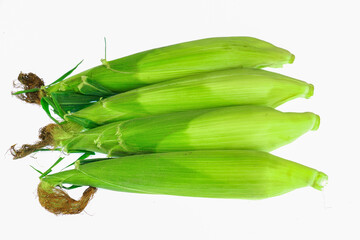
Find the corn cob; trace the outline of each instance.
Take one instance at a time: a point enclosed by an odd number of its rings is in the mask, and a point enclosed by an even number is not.
[[[240,105],[258,105],[263,106],[276,107],[287,101],[299,97],[309,98],[313,93],[313,85],[307,83],[302,81],[279,74],[259,69],[237,69],[222,70],[199,74],[139,88],[104,99],[88,107],[76,112],[65,115],[65,120],[73,121],[89,128],[113,122],[152,115],[198,109]]]
[[[19,80],[24,86],[25,91],[16,92],[20,99],[28,102],[40,104],[40,100],[44,97],[53,98],[52,94],[59,92],[69,92],[75,95],[77,103],[79,99],[78,93],[86,95],[105,97],[147,85],[171,79],[178,78],[198,73],[237,67],[255,68],[272,67],[280,67],[284,64],[293,62],[295,56],[286,50],[275,46],[267,42],[255,38],[247,37],[220,37],[204,39],[182,43],[146,51],[111,61],[103,61],[103,65],[95,67],[65,79],[61,78],[48,86],[44,86],[44,82],[34,74],[19,74]],[[80,106],[89,104],[89,99],[86,98]],[[64,78],[74,70],[74,69],[64,75]],[[71,103],[70,95],[66,97]],[[58,105],[63,105],[59,101]]]
[[[61,125],[51,124],[42,129],[39,136],[41,140],[33,145],[24,145],[17,151],[13,145],[11,151],[15,159],[21,158],[31,153],[49,145],[60,148],[67,152],[94,152],[105,153],[109,156],[121,156],[128,154],[159,152],[201,150],[229,150],[234,149],[271,151],[293,141],[310,130],[317,130],[321,121],[318,115],[309,112],[303,113],[284,113],[268,107],[258,106],[235,106],[229,107],[196,110],[145,117],[111,123],[84,131],[80,125],[73,123],[66,123]]]
[[[294,56],[286,50],[277,47],[261,40],[249,37],[223,37],[219,38],[212,38],[182,43],[138,53],[130,56],[107,62],[104,64],[76,75],[49,87],[48,92],[61,91],[72,91],[81,93],[87,95],[101,95],[113,92],[121,92],[162,81],[202,72],[217,70],[236,67],[260,68],[265,67],[281,67],[283,64],[290,63],[294,60]],[[98,85],[102,87],[99,90]]]
[[[308,131],[317,129],[319,125],[319,116],[312,113],[283,113],[268,107],[254,106],[237,106],[231,107],[198,110],[145,117],[112,123],[89,130],[68,138],[63,136],[62,131],[54,131],[54,145],[63,147],[65,151],[77,151],[81,150],[99,152],[114,156],[125,153],[134,154],[140,153],[197,150],[226,149],[241,149],[270,151],[289,143]]]
[[[155,194],[165,194],[182,196],[216,198],[264,199],[280,195],[302,187],[310,186],[321,191],[327,179],[325,174],[314,169],[275,156],[268,153],[256,151],[226,150],[216,150],[214,151],[198,151],[162,153],[130,156],[115,159],[78,161],[75,169],[61,172],[44,177],[38,187],[39,200],[42,206],[56,214],[75,214],[82,211],[95,191],[95,187],[125,192]],[[70,184],[78,186],[91,186],[80,201],[75,201],[60,189],[54,187]]]

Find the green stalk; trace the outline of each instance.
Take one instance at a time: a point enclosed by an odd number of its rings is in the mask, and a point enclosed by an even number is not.
[[[65,151],[90,151],[106,153],[110,156],[115,156],[126,153],[131,154],[159,152],[199,150],[234,149],[240,149],[270,151],[289,143],[308,131],[317,129],[320,122],[319,116],[313,113],[284,113],[268,107],[254,106],[236,106],[230,107],[207,109],[151,116],[112,123],[82,132],[69,138],[64,138],[63,133],[52,132],[53,140],[55,146],[63,147]]]
[[[313,85],[307,83],[302,81],[279,74],[259,69],[244,69],[239,68],[235,69],[222,70],[193,75],[182,78],[151,85],[136,89],[101,100],[79,111],[65,115],[65,120],[73,121],[89,128],[113,122],[159,114],[199,109],[240,105],[256,105],[272,107],[276,107],[290,100],[300,97],[308,98],[312,96],[313,92]]]
[[[52,202],[59,203],[59,198],[45,199],[43,192],[47,192],[49,197],[54,191],[54,187],[66,184],[72,184],[78,186],[88,186],[124,192],[155,194],[164,194],[182,196],[216,198],[264,199],[280,195],[302,187],[310,186],[320,191],[328,178],[325,174],[314,169],[277,157],[265,152],[233,150],[219,150],[217,151],[198,151],[162,153],[130,156],[114,159],[87,162],[79,161],[76,165],[76,169],[49,175],[43,178],[39,188],[40,193],[39,198],[42,205],[50,211],[54,212],[60,207]],[[69,213],[66,211],[60,212],[56,213]]]

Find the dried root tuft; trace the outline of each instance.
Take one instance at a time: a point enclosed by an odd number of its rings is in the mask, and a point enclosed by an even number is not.
[[[48,211],[57,215],[61,214],[63,215],[78,214],[82,212],[93,197],[97,190],[97,188],[93,187],[89,187],[84,191],[82,196],[79,200],[75,200],[70,197],[65,191],[57,187],[53,187],[49,185],[49,184],[45,182],[41,182],[38,187],[38,195],[40,204]]]
[[[14,87],[20,88],[25,91],[27,90],[36,89],[41,89],[44,85],[45,87],[44,81],[35,74],[31,73],[26,74],[21,72],[18,77],[19,84],[14,83]],[[40,91],[29,92],[18,94],[15,96],[19,98],[19,99],[28,103],[34,103],[40,105],[40,101],[43,94],[43,90],[38,90]]]
[[[40,140],[34,144],[25,144],[23,145],[18,149],[15,148],[15,144],[10,147],[10,151],[13,156],[13,159],[19,159],[24,157],[38,150],[47,146],[51,146],[54,145],[54,140],[52,134],[53,129],[58,126],[55,124],[50,124],[40,129],[39,134],[39,138]]]

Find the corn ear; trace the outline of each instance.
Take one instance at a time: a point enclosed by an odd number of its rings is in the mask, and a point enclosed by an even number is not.
[[[255,38],[247,37],[220,37],[218,38],[211,38],[182,43],[146,51],[111,61],[104,61],[102,65],[93,68],[46,87],[44,91],[48,94],[59,91],[70,91],[87,95],[104,96],[111,95],[155,83],[198,73],[224,69],[238,67],[254,68],[273,67],[280,67],[284,64],[293,62],[295,56],[286,50],[275,46],[267,42]]]
[[[157,152],[182,151],[195,150],[240,149],[270,151],[289,143],[308,131],[317,129],[320,121],[319,116],[313,113],[284,113],[268,107],[256,106],[237,106],[230,107],[196,110],[169,114],[165,114],[134,119],[112,123],[85,131],[67,139],[60,134],[53,134],[55,145],[63,147],[65,151],[91,151],[105,153],[111,156],[127,153],[131,154]]]
[[[263,199],[280,195],[302,187],[310,186],[321,191],[327,179],[325,174],[314,169],[275,156],[268,153],[256,151],[226,150],[201,151],[179,152],[150,154],[129,156],[120,158],[96,161],[92,160],[88,163],[84,161],[78,163],[76,169],[49,175],[41,180],[49,186],[60,186],[64,184],[71,184],[81,186],[89,186],[125,192],[156,194],[165,194],[183,196],[217,198]]]
[[[116,95],[99,101],[79,111],[65,115],[65,120],[73,121],[89,128],[113,122],[152,115],[190,110],[238,105],[256,105],[272,107],[276,107],[292,99],[300,97],[309,98],[313,93],[313,85],[307,83],[302,81],[279,74],[259,69],[244,69],[239,68],[235,69],[222,70],[199,74],[147,86]]]

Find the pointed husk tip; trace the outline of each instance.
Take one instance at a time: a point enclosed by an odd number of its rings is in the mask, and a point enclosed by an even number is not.
[[[295,55],[293,54],[291,54],[289,59],[288,63],[291,64],[295,61]]]
[[[314,181],[312,185],[312,187],[318,190],[321,190],[327,185],[328,181],[328,176],[324,173],[322,172],[318,172],[318,173],[314,179]]]
[[[320,125],[320,116],[316,114],[314,114],[314,119],[315,117],[314,121],[313,126],[311,130],[314,131],[318,130],[318,129]]]
[[[314,92],[314,85],[312,84],[308,84],[308,88],[306,94],[305,93],[305,98],[308,99],[313,96]]]

